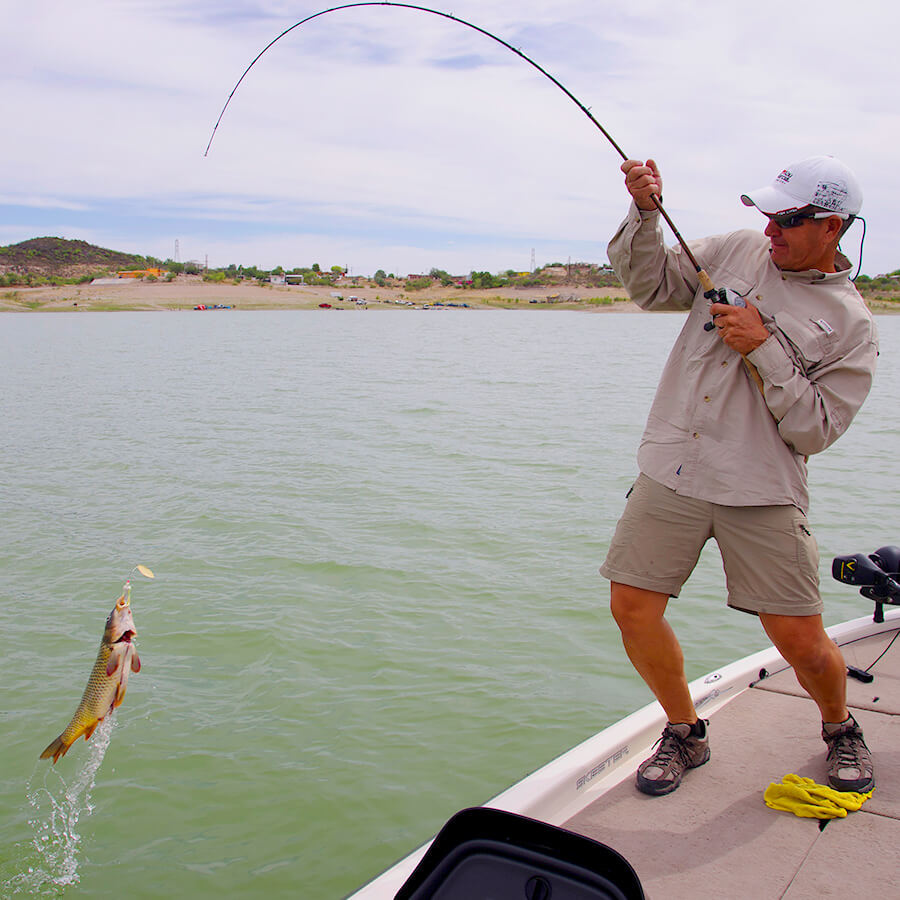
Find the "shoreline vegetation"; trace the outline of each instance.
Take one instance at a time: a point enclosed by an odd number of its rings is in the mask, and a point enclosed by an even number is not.
[[[45,236],[0,248],[0,312],[237,310],[354,309],[562,309],[601,312],[637,311],[609,264],[574,262],[549,264],[528,272],[507,271],[499,274],[472,271],[467,275],[452,275],[438,268],[424,274],[393,275],[379,269],[372,278],[350,274],[339,265],[324,270],[317,264],[288,271],[279,266],[270,271],[235,265],[210,270],[196,261],[184,263],[118,252],[79,241]],[[900,312],[900,270],[873,278],[861,275],[855,283],[873,313]]]

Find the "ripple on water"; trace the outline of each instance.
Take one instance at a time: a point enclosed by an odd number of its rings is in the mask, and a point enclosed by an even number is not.
[[[125,877],[132,896],[294,895],[301,882],[309,900],[339,897],[424,840],[457,808],[482,802],[526,773],[649,699],[626,660],[606,606],[607,587],[596,571],[634,475],[634,453],[658,374],[683,317],[521,314],[315,316],[309,314],[4,316],[0,338],[5,368],[0,437],[0,650],[4,737],[0,748],[0,800],[11,813],[0,821],[0,884],[44,872],[19,892],[64,891],[65,868],[44,858],[28,822],[49,823],[53,804],[32,809],[35,757],[77,704],[110,605],[135,562],[150,564],[157,580],[136,584],[132,600],[143,667],[132,679],[102,766],[78,802],[75,855],[54,844],[85,897],[115,897]],[[870,401],[844,439],[810,464],[813,524],[824,557],[892,542],[895,431],[882,411],[893,407],[897,377],[884,362]],[[756,620],[726,610],[720,560],[711,546],[671,613],[694,677],[764,644]],[[99,733],[79,743],[46,776],[57,804],[90,757]],[[854,595],[823,580],[830,622],[864,613]],[[882,361],[896,358],[900,319],[883,321]]]

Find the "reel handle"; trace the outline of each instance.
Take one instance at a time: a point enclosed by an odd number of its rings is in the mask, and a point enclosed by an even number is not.
[[[730,288],[715,288],[712,281],[706,272],[700,268],[697,275],[704,289],[708,283],[709,288],[704,290],[704,297],[714,302],[739,307],[747,307],[745,298]],[[742,359],[748,373],[764,398],[765,394],[763,381],[756,368],[742,353]],[[708,332],[715,328],[714,320],[704,323],[704,330]]]

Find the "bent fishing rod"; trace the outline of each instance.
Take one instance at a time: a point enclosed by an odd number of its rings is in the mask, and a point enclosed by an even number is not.
[[[321,16],[342,10],[364,7],[395,7],[409,9],[442,17],[470,28],[507,48],[540,72],[562,91],[590,120],[625,161],[629,158],[616,141],[585,105],[554,76],[519,49],[489,31],[463,19],[442,11],[409,3],[395,2],[356,2],[332,7],[309,15],[283,31],[262,49],[243,72],[228,97],[213,128],[203,157],[207,157],[217,130],[230,103],[237,90],[251,69],[270,48],[282,38],[299,27]],[[719,298],[719,302],[727,302],[723,293],[717,291],[710,277],[700,265],[672,220],[664,208],[658,195],[654,193],[650,195],[655,206],[671,230],[697,274],[707,299]]]

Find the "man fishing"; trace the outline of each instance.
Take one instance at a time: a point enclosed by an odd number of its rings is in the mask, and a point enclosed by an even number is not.
[[[727,579],[728,605],[758,616],[766,632],[820,710],[830,785],[837,790],[867,792],[875,785],[873,763],[860,728],[846,706],[846,668],[841,652],[824,631],[818,581],[818,548],[808,526],[807,457],[826,449],[846,430],[871,388],[878,343],[872,317],[849,278],[850,265],[837,244],[860,210],[863,196],[853,172],[833,157],[811,157],[783,170],[770,185],[742,196],[743,204],[755,206],[768,220],[764,232],[742,231],[692,242],[689,249],[715,284],[735,291],[728,304],[706,300],[696,268],[681,247],[665,248],[659,218],[662,182],[656,162],[627,160],[621,166],[633,205],[609,245],[609,259],[633,301],[646,310],[690,310],[663,372],[638,452],[639,473],[600,572],[611,581],[611,608],[629,658],[665,710],[668,721],[655,753],[637,769],[637,788],[655,796],[676,790],[686,770],[704,764],[710,756],[707,722],[699,718],[689,693],[681,648],[664,614],[670,597],[676,598],[710,536],[718,543]]]

